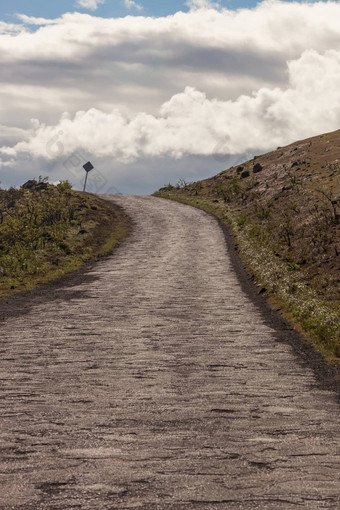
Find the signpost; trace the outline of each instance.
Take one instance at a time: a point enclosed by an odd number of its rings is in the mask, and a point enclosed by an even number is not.
[[[89,172],[94,169],[94,167],[91,162],[87,162],[87,163],[83,165],[83,167],[86,173],[85,179],[83,192],[85,192],[86,191],[86,187],[88,175]]]

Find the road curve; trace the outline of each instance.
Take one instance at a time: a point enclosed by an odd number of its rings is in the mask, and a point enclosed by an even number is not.
[[[340,486],[338,404],[334,393],[317,386],[312,370],[299,362],[288,344],[277,341],[278,332],[268,322],[261,311],[244,292],[234,271],[227,251],[223,232],[213,217],[188,206],[152,197],[114,197],[114,201],[124,207],[134,220],[134,232],[112,256],[95,264],[78,284],[61,286],[55,298],[34,302],[27,313],[5,319],[0,328],[0,371],[1,441],[0,508],[17,510],[66,509],[98,510],[113,509],[288,509],[292,508],[321,509],[340,508]]]

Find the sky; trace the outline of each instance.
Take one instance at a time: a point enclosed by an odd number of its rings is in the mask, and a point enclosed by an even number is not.
[[[139,0],[82,0],[51,2],[36,0],[0,0],[0,187],[18,186],[32,177],[48,176],[51,182],[68,179],[80,190],[84,177],[83,164],[89,160],[96,166],[89,176],[89,190],[102,193],[119,192],[135,194],[148,194],[170,182],[174,184],[181,178],[189,182],[211,176],[235,164],[294,141],[340,128],[340,2],[317,2],[206,0],[169,1]]]
[[[2,21],[15,22],[16,14],[23,13],[29,16],[49,18],[53,18],[61,16],[64,12],[90,12],[94,13],[98,16],[108,17],[123,17],[127,15],[133,15],[140,14],[144,16],[152,16],[157,17],[170,15],[180,11],[188,12],[191,4],[181,0],[137,0],[133,1],[129,0],[108,0],[104,1],[88,0],[78,1],[60,0],[57,2],[46,2],[46,0],[13,0],[10,2],[7,0],[0,0],[0,18]],[[218,4],[224,8],[233,9],[255,7],[259,2],[256,0],[221,0]],[[204,0],[196,2],[197,6],[212,5],[217,4],[217,2],[206,2]]]

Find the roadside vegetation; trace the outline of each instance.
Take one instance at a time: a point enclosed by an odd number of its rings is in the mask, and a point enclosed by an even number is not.
[[[229,227],[248,273],[268,300],[279,308],[286,317],[330,361],[340,364],[340,131],[293,144],[224,171],[210,179],[188,184],[182,180],[176,186],[168,185],[156,192],[156,196],[177,200],[203,209],[216,215]]]
[[[38,178],[27,182],[19,189],[0,190],[0,296],[6,296],[17,291],[31,288],[39,283],[48,281],[80,267],[87,261],[108,253],[129,233],[129,220],[119,208],[92,195],[73,191],[69,181],[60,182],[57,186],[46,183],[47,179]]]

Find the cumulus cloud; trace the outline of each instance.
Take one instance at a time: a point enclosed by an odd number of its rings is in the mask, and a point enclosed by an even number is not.
[[[163,18],[133,17],[106,19],[79,13],[68,13],[55,20],[21,17],[25,24],[43,24],[38,30],[31,32],[25,26],[15,27],[16,33],[0,33],[0,64],[2,68],[2,83],[22,84],[40,87],[45,85],[47,90],[53,85],[64,91],[68,88],[74,94],[78,87],[88,94],[88,101],[82,105],[72,99],[64,106],[64,110],[104,106],[100,102],[115,105],[128,105],[136,112],[142,108],[155,112],[161,103],[188,85],[204,90],[208,95],[226,99],[234,99],[242,93],[248,94],[264,86],[283,85],[286,81],[286,61],[299,57],[306,48],[313,48],[321,52],[340,45],[340,5],[336,3],[299,4],[280,2],[264,2],[255,9],[238,11],[196,10]],[[14,27],[8,25],[9,32]]]
[[[34,129],[28,139],[17,144],[13,147],[3,147],[0,152],[5,157],[14,159],[22,154],[49,159],[70,154],[80,148],[101,157],[111,156],[122,162],[130,162],[139,158],[168,156],[179,158],[185,155],[238,154],[253,150],[267,150],[274,146],[291,142],[298,138],[338,128],[340,121],[340,51],[331,50],[322,55],[313,50],[308,50],[298,59],[288,64],[289,88],[263,88],[251,95],[243,95],[233,102],[207,98],[205,93],[189,87],[163,104],[156,116],[142,112],[130,118],[117,109],[108,113],[94,108],[87,111],[79,111],[72,117],[65,113],[54,127],[35,122]]]
[[[266,150],[293,140],[337,128],[339,124],[340,28],[340,6],[339,2],[291,3],[270,0],[261,3],[256,8],[233,11],[212,8],[210,3],[197,1],[191,3],[191,10],[163,18],[133,17],[107,19],[79,13],[67,13],[53,21],[21,15],[21,25],[0,24],[0,64],[1,68],[0,111],[2,124],[20,129],[0,138],[0,158],[8,166],[21,157],[42,158],[49,162],[66,157],[79,148],[104,158],[114,158],[124,164],[163,157],[181,158],[186,155],[208,157],[215,153],[236,155],[249,151]],[[28,120],[33,117],[40,119],[31,126]]]
[[[106,0],[77,0],[77,5],[84,8],[92,10],[96,10],[97,9],[99,4],[101,4],[105,3]]]
[[[124,0],[124,4],[127,9],[129,10],[134,9],[141,10],[143,9],[142,5],[141,5],[137,3],[133,0]]]

